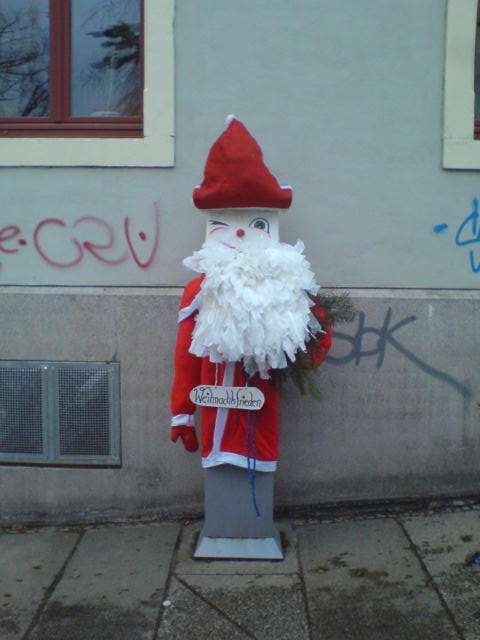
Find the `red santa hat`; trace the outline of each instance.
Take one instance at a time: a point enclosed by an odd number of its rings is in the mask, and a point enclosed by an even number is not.
[[[228,116],[226,129],[214,143],[211,148],[207,159],[202,184],[193,190],[193,199],[195,206],[199,209],[259,208],[288,209],[292,200],[292,188],[288,186],[280,186],[277,180],[270,172],[264,163],[262,150],[256,141],[243,124],[233,116]]]

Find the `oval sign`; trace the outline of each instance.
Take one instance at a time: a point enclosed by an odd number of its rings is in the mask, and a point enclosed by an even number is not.
[[[195,404],[199,406],[232,409],[255,410],[261,409],[265,401],[264,395],[258,388],[245,386],[241,387],[218,386],[212,385],[201,385],[192,389],[190,393],[190,400]]]

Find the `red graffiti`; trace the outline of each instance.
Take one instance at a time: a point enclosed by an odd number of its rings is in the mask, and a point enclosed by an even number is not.
[[[10,225],[0,229],[0,252],[7,253],[17,253],[19,249],[17,248],[12,248],[8,249],[2,246],[5,242],[12,240],[22,233],[19,227],[15,225]],[[19,243],[22,241],[20,239]]]
[[[130,221],[128,215],[124,220],[124,231],[127,243],[133,258],[136,263],[141,269],[145,270],[149,268],[153,262],[158,248],[160,235],[159,224],[159,215],[157,210],[155,213],[155,238],[153,244],[152,251],[147,261],[143,262],[140,260],[132,244],[130,234]],[[140,236],[142,240],[145,239]]]
[[[116,265],[120,264],[128,260],[128,253],[125,252],[120,258],[111,260],[99,254],[99,250],[109,250],[113,247],[115,240],[114,232],[110,225],[104,221],[96,217],[90,216],[85,216],[76,220],[73,225],[74,227],[83,222],[93,222],[99,225],[106,231],[108,239],[106,244],[93,243],[88,241],[83,241],[83,247],[93,255],[97,259],[105,264]]]
[[[38,223],[33,232],[33,247],[40,258],[51,267],[65,269],[77,267],[85,260],[88,255],[100,263],[112,267],[116,267],[131,259],[141,270],[146,270],[151,267],[158,253],[160,237],[160,214],[155,204],[154,219],[155,231],[150,253],[146,260],[142,260],[134,246],[130,230],[130,216],[124,216],[122,234],[116,234],[114,227],[99,217],[86,215],[78,218],[70,225],[60,218],[45,218]],[[27,240],[22,237],[22,230],[16,225],[8,225],[0,229],[0,253],[9,254],[15,254],[19,252],[21,247],[28,244]],[[70,256],[64,260],[60,260],[52,255],[52,237],[56,251],[66,250]],[[144,244],[147,239],[147,234],[143,230],[138,232],[138,236]],[[85,240],[84,235],[94,233],[96,239]],[[16,241],[17,247],[6,247],[6,243]],[[121,243],[122,239],[126,245],[122,251]],[[100,232],[101,240],[97,239]]]
[[[77,249],[77,257],[69,262],[59,262],[55,261],[45,254],[40,245],[39,238],[41,230],[48,225],[52,225],[65,228],[67,226],[64,221],[54,218],[49,218],[40,222],[35,229],[33,239],[35,248],[38,253],[50,266],[63,267],[63,268],[76,266],[80,263],[83,257],[83,250],[81,244],[75,239],[71,240]]]

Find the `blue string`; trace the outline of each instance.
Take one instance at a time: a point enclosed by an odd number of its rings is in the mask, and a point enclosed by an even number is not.
[[[256,429],[257,423],[256,418],[258,417],[254,413],[253,420],[253,430],[251,430],[250,415],[250,411],[247,410],[247,460],[248,478],[251,490],[252,500],[257,517],[260,517],[260,513],[256,499],[256,485],[255,481],[256,461]],[[253,466],[251,466],[250,458],[251,460],[250,452],[251,446],[253,450]]]

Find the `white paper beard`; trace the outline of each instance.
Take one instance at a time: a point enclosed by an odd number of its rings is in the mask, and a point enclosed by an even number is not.
[[[319,287],[303,253],[304,245],[299,240],[295,246],[261,240],[243,242],[240,248],[231,248],[218,242],[206,242],[201,249],[183,261],[184,266],[205,275],[201,288],[201,301],[192,338],[190,352],[200,357],[208,356],[211,362],[235,362],[243,360],[245,370],[250,376],[258,371],[263,379],[269,379],[268,370],[285,368],[288,363],[286,356],[293,362],[298,349],[305,350],[305,344],[320,326],[310,311],[312,303],[306,292],[317,294]]]

